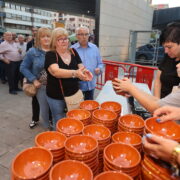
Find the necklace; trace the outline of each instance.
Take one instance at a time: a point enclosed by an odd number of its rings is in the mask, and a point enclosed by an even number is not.
[[[70,56],[68,55],[70,54],[65,53],[64,54],[60,54],[61,58],[65,64],[69,65],[69,64],[71,60]]]

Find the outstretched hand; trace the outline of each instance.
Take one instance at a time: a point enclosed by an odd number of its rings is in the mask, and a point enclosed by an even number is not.
[[[153,115],[154,117],[158,117],[157,122],[163,122],[171,120],[180,120],[180,108],[175,107],[171,106],[163,106],[165,107],[158,108],[158,109],[154,111]]]
[[[170,162],[173,149],[178,145],[178,142],[175,141],[170,139],[163,138],[163,137],[151,134],[147,134],[144,138],[143,136],[143,144],[146,152],[153,157],[156,157],[168,162]]]
[[[93,77],[92,73],[84,67],[82,67],[78,69],[77,72],[77,76],[80,80],[85,81],[91,81]]]

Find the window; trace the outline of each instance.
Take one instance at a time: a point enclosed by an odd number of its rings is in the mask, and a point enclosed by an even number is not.
[[[11,13],[6,13],[6,18],[12,18],[12,17]]]
[[[11,6],[11,9],[15,9],[15,5],[13,4],[9,5]]]
[[[8,8],[10,7],[10,4],[9,3],[5,3],[5,7]]]
[[[20,6],[16,5],[16,10],[20,10]]]

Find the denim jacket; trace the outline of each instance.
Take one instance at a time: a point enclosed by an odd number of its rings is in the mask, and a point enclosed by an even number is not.
[[[44,69],[45,55],[46,52],[37,48],[32,47],[28,52],[27,52],[23,60],[23,61],[20,66],[20,72],[27,78],[29,82],[33,82],[34,80],[39,79],[40,76],[40,72]]]

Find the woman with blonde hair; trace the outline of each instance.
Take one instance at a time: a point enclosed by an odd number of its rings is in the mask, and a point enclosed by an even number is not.
[[[46,99],[46,91],[47,75],[45,70],[44,69],[45,56],[46,52],[50,50],[50,46],[51,30],[48,28],[39,28],[36,36],[34,48],[33,46],[26,54],[20,67],[20,70],[23,75],[27,78],[28,82],[33,83],[36,88],[38,89],[37,92],[36,96],[40,106],[40,113],[43,120],[43,126],[46,128],[50,127],[49,122],[49,107],[48,103]],[[37,122],[33,121],[30,123],[37,124]]]
[[[47,99],[51,110],[53,121],[53,126],[54,130],[56,127],[56,122],[65,116],[64,111],[66,105],[64,100],[64,96],[69,96],[73,95],[77,92],[79,91],[79,80],[81,80],[86,81],[91,80],[92,77],[90,72],[89,71],[85,69],[79,56],[75,49],[69,49],[69,42],[68,35],[67,31],[63,28],[57,28],[53,30],[51,40],[50,47],[50,51],[46,53],[45,62],[45,68],[47,71],[47,88],[46,86]],[[62,87],[63,89],[64,95],[62,92]],[[60,86],[60,80],[62,84]]]

